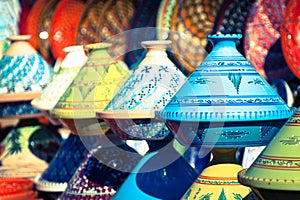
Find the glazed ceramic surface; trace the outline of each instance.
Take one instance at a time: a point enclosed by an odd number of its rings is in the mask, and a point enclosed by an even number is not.
[[[56,59],[60,58],[64,58],[67,54],[62,50],[66,47],[71,46],[76,44],[77,31],[82,13],[83,13],[87,1],[83,0],[65,0],[63,1],[59,1],[54,11],[52,18],[51,25],[51,29],[49,34],[49,38],[51,50],[53,54]]]
[[[1,103],[0,106],[0,118],[10,118],[8,117],[17,118],[25,118],[42,115],[40,111],[32,107],[30,101],[18,101],[20,102]]]
[[[81,69],[71,84],[67,89],[51,112],[51,115],[56,118],[61,118],[64,124],[68,126],[73,133],[84,134],[88,134],[90,133],[99,134],[102,128],[104,132],[107,130],[107,126],[102,123],[104,125],[99,124],[96,118],[96,111],[102,111],[107,106],[109,102],[122,86],[129,76],[129,72],[127,68],[116,61],[109,55],[107,51],[111,44],[103,43],[97,43],[85,46],[90,50],[90,53],[87,62]]]
[[[188,189],[181,199],[183,200],[196,199],[201,199],[218,200],[222,199],[226,200],[227,199],[242,200],[251,191],[250,188],[240,185],[237,179],[237,174],[242,168],[241,166],[234,164],[219,164],[217,165],[213,165],[206,168],[195,181],[192,186]]]
[[[173,10],[176,4],[176,0],[162,0],[159,7],[158,11],[157,16],[156,26],[158,27],[157,31],[157,35],[158,39],[167,39],[169,35],[171,25],[171,21]]]
[[[138,67],[133,73],[120,90],[107,106],[103,112],[98,112],[97,117],[106,121],[115,133],[119,135],[123,139],[161,139],[168,135],[169,131],[163,123],[154,119],[154,111],[161,109],[167,104],[185,81],[185,77],[168,58],[165,50],[170,43],[170,41],[146,41],[141,44],[146,48],[148,52]]]
[[[59,199],[104,199],[111,199],[114,194],[125,180],[141,158],[142,157],[124,143],[113,146],[108,146],[102,145],[92,150],[87,156],[80,166],[76,171],[71,180],[69,181],[68,186]]]
[[[27,19],[26,28],[26,32],[32,36],[32,37],[29,41],[30,44],[36,49],[38,49],[39,44],[38,39],[39,41],[39,35],[38,31],[39,21],[41,18],[40,16],[42,15],[44,8],[48,1],[46,0],[37,0],[33,5],[30,10]]]
[[[0,198],[2,199],[9,200],[28,199],[28,200],[37,198],[38,193],[35,191],[34,190],[34,185],[32,180],[25,178],[0,178]]]
[[[266,79],[270,78],[273,79],[286,76],[288,72],[284,67],[288,69],[287,64],[283,65],[281,60],[284,59],[282,52],[275,52],[272,46],[276,45],[276,41],[279,39],[280,41],[280,29],[282,24],[286,9],[286,0],[267,1],[257,0],[254,4],[249,15],[247,22],[247,26],[245,34],[244,49],[245,49],[246,57],[252,64],[258,72],[262,76]],[[281,68],[276,69],[276,63],[281,64]]]
[[[51,80],[42,92],[40,96],[32,101],[31,104],[36,108],[40,110],[49,110],[53,109],[56,104],[69,86],[78,73],[80,69],[87,61],[87,57],[84,51],[83,46],[72,46],[64,48],[64,51],[68,54],[59,66],[56,72],[53,76]]]
[[[300,159],[299,155],[300,147],[300,109],[294,115],[282,128],[274,138],[267,146],[250,167],[249,169],[241,171],[239,174],[239,181],[243,184],[254,188],[261,189],[275,190],[288,191],[294,191],[298,192],[298,197],[299,199],[300,178]]]
[[[79,166],[88,153],[88,151],[85,145],[80,137],[75,135],[71,134],[67,139],[61,146],[53,159],[45,170],[40,175],[35,177],[35,183],[37,190],[41,191],[56,192],[63,192],[66,188],[69,181],[72,177],[76,170]],[[81,136],[86,138],[84,140],[89,140],[97,145],[97,140],[98,136]]]
[[[0,87],[1,101],[13,101],[14,97],[19,94],[30,93],[39,93],[48,83],[50,81],[53,74],[53,70],[31,45],[27,42],[30,36],[14,36],[9,39],[13,42],[0,61]],[[16,99],[19,101],[26,100],[26,95]]]
[[[49,0],[51,1],[47,1],[47,2],[42,9],[42,13],[39,18],[38,21],[37,33],[39,37],[37,39],[38,49],[42,56],[49,62],[54,63],[54,58],[53,54],[51,50],[50,41],[50,37],[49,37],[51,30],[53,15],[56,8],[60,1],[61,0]]]
[[[0,158],[2,165],[0,168],[0,177],[14,177],[33,178],[43,172],[47,168],[48,164],[42,158],[38,157],[43,154],[42,150],[40,149],[43,145],[46,149],[47,143],[55,142],[59,144],[59,142],[44,129],[39,126],[30,126],[26,127],[23,127],[11,130],[11,131],[1,144],[1,148],[3,148],[3,152]]]
[[[125,181],[117,192],[113,197],[114,200],[123,199],[131,199],[135,200],[146,199],[180,199],[180,198],[197,177],[197,174],[191,166],[187,163],[183,157],[179,156],[175,150],[171,150],[169,151],[161,151],[150,153],[143,157],[136,167],[133,171]],[[166,165],[157,169],[154,167],[161,166],[162,163],[165,163]],[[170,162],[168,162],[176,156],[178,158]]]
[[[289,1],[287,5],[285,14],[284,19],[281,30],[281,39],[284,56],[288,64],[288,66],[294,74],[296,76],[300,79],[300,67],[299,69],[300,58],[299,54],[295,53],[298,51],[299,42],[299,38],[298,35],[300,30],[299,29],[299,22],[300,14],[299,16],[300,2],[298,1]]]
[[[157,117],[166,120],[166,124],[183,144],[188,145],[202,145],[220,147],[257,146],[262,146],[268,143],[278,131],[288,118],[293,114],[294,110],[289,108],[283,100],[261,76],[256,71],[246,59],[236,50],[235,45],[236,40],[241,38],[241,35],[234,34],[216,35],[209,35],[208,39],[212,41],[215,45],[213,50],[202,63],[163,110],[157,112]]]

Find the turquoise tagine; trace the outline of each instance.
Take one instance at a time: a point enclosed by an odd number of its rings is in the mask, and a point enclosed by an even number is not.
[[[272,88],[265,79],[261,77],[251,64],[236,50],[236,42],[243,36],[240,34],[215,34],[207,37],[214,45],[213,49],[197,69],[193,73],[186,82],[163,110],[156,112],[156,116],[166,121],[167,126],[171,129],[181,143],[186,145],[199,146],[221,147],[262,146],[268,144],[273,137],[289,117],[293,114],[294,110],[289,108],[277,93]]]

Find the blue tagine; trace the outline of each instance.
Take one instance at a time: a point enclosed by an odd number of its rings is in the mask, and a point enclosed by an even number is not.
[[[53,71],[51,67],[28,42],[30,35],[21,35],[19,36],[12,36],[8,39],[11,41],[11,45],[0,60],[0,117],[26,117],[38,114],[40,112],[31,106],[30,102],[33,98],[37,97],[46,86],[51,79],[53,74]]]
[[[208,39],[213,43],[214,47],[212,51],[190,77],[164,109],[156,113],[156,117],[166,120],[166,124],[172,131],[180,142],[186,145],[198,146],[225,147],[262,146],[268,144],[273,137],[279,130],[285,122],[295,111],[289,108],[284,101],[258,73],[253,67],[236,49],[236,42],[243,36],[240,34],[216,34],[214,35],[209,35]]]

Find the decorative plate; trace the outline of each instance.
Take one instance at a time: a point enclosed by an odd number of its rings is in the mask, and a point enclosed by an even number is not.
[[[32,36],[29,42],[35,49],[38,49],[39,45],[39,35],[38,28],[40,17],[41,16],[43,12],[43,8],[44,8],[48,1],[49,0],[37,0],[34,4],[29,13],[28,18],[27,16],[26,31],[27,33],[25,34],[28,34]]]
[[[300,40],[299,36],[298,36],[300,32],[300,2],[298,1],[294,1],[290,0],[288,4],[286,9],[286,13],[284,19],[281,29],[281,39],[283,51],[284,56],[287,62],[289,67],[294,74],[300,79],[300,56],[298,52],[299,52]]]
[[[278,0],[274,1],[266,0],[257,0],[252,7],[247,21],[247,25],[245,33],[244,46],[246,57],[252,64],[259,73],[266,79],[268,79],[264,66],[271,65],[267,68],[272,68],[272,63],[267,63],[266,57],[271,54],[272,46],[276,45],[276,41],[280,38],[280,28],[282,23],[286,8],[286,0]],[[274,59],[278,60],[283,57],[283,55],[275,54]]]
[[[126,39],[123,34],[116,35],[130,28],[130,20],[134,14],[135,8],[135,1],[127,0],[110,0],[105,4],[101,18],[99,20],[98,25],[100,28],[99,36],[103,42],[104,41],[113,44],[111,48],[110,47],[110,52],[113,58],[119,57],[123,55],[126,49]]]
[[[77,37],[76,39],[78,44],[86,45],[89,44],[96,43],[100,42],[99,32],[100,30],[99,23],[99,19],[100,21],[102,15],[104,6],[106,2],[106,0],[91,0],[87,5],[85,8],[81,17],[80,23],[78,29]]]
[[[215,23],[215,25],[213,33],[220,33],[227,34],[238,33],[244,35],[244,33],[246,28],[246,24],[248,16],[255,0],[228,0],[224,1],[219,12],[219,14]],[[240,53],[244,55],[243,42],[243,37],[241,40],[237,42],[237,48]],[[209,44],[208,49],[212,48],[211,47],[211,44]]]
[[[38,26],[38,49],[41,55],[49,62],[54,62],[53,54],[52,54],[50,46],[49,36],[51,27],[51,23],[54,11],[57,5],[60,1],[61,0],[51,0],[47,2],[48,3],[44,6],[41,16],[40,14],[40,18]]]
[[[63,50],[65,47],[75,45],[76,41],[77,32],[81,16],[84,10],[86,4],[86,0],[65,0],[59,2],[53,14],[50,35],[50,43],[52,52],[55,58],[64,58],[66,54]]]
[[[213,29],[215,18],[221,5],[222,0],[212,1],[207,1],[203,0],[195,1],[186,0],[186,1],[177,2],[173,10],[171,22],[171,26],[170,39],[172,42],[172,50],[174,51],[175,57],[183,66],[188,73],[193,72],[207,55],[205,49],[207,42],[206,35],[210,34]]]
[[[26,190],[31,190],[33,187],[33,181],[29,180],[31,179],[23,178],[0,178],[0,198],[5,195],[9,195],[18,193],[28,191]]]
[[[141,0],[139,4],[138,4],[136,8],[130,24],[130,29],[135,31],[131,32],[126,39],[127,47],[127,51],[124,60],[129,67],[131,69],[135,68],[141,60],[145,54],[146,50],[141,48],[141,42],[147,40],[156,40],[156,29],[152,27],[156,27],[156,21],[158,9],[160,5],[161,0],[151,0],[153,1],[145,0]]]

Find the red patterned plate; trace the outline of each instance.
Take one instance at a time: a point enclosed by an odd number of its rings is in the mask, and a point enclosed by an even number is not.
[[[57,6],[54,12],[52,20],[50,35],[50,41],[51,49],[53,54],[56,59],[60,58],[64,58],[66,54],[63,50],[65,47],[75,45],[76,43],[77,32],[81,16],[85,8],[86,4],[86,0],[61,0]]]
[[[282,23],[286,8],[286,0],[257,0],[253,6],[250,13],[248,18],[247,23],[246,31],[244,41],[244,46],[246,57],[252,64],[260,74],[266,79],[268,79],[264,67],[267,55],[270,49],[280,37],[280,28]]]
[[[38,194],[36,191],[24,191],[26,192],[22,192],[9,195],[1,196],[0,197],[1,200],[35,200],[37,198]]]
[[[49,36],[51,28],[51,23],[54,12],[54,11],[60,0],[49,0],[43,9],[43,11],[39,18],[38,33],[39,35],[38,40],[39,46],[39,50],[42,56],[50,63],[54,63],[54,61],[52,53],[50,47],[50,40]]]
[[[2,196],[14,194],[27,191],[32,189],[33,187],[33,181],[23,178],[0,178],[0,199],[2,199]]]
[[[294,74],[300,79],[300,53],[299,55],[300,47],[300,36],[299,38],[300,32],[300,1],[290,0],[288,4],[286,9],[286,13],[284,19],[281,29],[281,39],[283,51],[284,56],[287,62],[289,67]]]
[[[40,17],[43,12],[43,9],[46,4],[49,1],[47,0],[37,0],[34,4],[30,11],[30,12],[27,18],[26,29],[27,34],[31,35],[32,36],[29,42],[35,49],[38,49],[39,44],[38,39],[39,35],[38,28]]]

